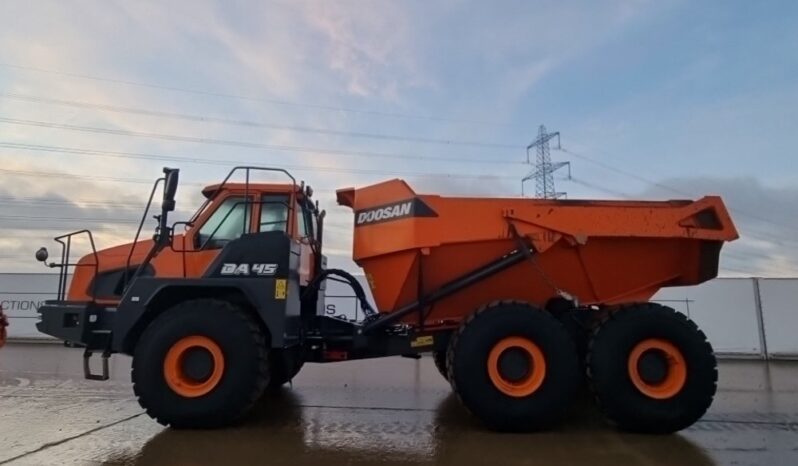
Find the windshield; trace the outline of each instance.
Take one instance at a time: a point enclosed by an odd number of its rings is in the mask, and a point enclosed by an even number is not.
[[[201,226],[197,237],[199,246],[206,248],[216,248],[221,247],[228,242],[238,238],[244,233],[249,231],[249,226],[250,216],[248,206],[243,197],[231,197],[224,200],[207,220],[204,225]]]

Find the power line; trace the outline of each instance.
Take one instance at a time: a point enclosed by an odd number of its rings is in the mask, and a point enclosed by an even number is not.
[[[155,179],[122,177],[114,177],[94,175],[82,175],[63,172],[31,171],[27,170],[0,169],[0,174],[10,174],[24,176],[74,179],[107,182],[116,182],[138,184],[144,184],[151,185]],[[181,182],[181,185],[205,188],[209,183],[194,182]],[[332,193],[336,191],[331,190],[313,189],[317,192]]]
[[[88,149],[58,146],[51,146],[20,143],[0,142],[0,147],[4,148],[34,151],[52,152],[69,154],[126,159],[138,159],[227,166],[246,165],[253,163],[251,161],[239,160],[222,160],[211,158],[190,157],[134,152],[126,152]],[[285,164],[280,164],[281,168],[299,171],[362,174],[446,178],[457,178],[480,179],[490,178],[503,179],[515,179],[511,176],[457,173],[425,172],[416,172],[397,170],[385,170],[346,168],[323,166],[309,166]]]
[[[498,127],[512,127],[510,125],[487,121],[457,119],[438,116],[418,115],[341,107],[307,103],[286,101],[261,97],[233,94],[204,90],[183,88],[175,86],[156,84],[76,73],[61,71],[8,63],[0,63],[2,67],[75,78],[163,90],[198,95],[222,98],[266,103],[277,105],[321,110],[393,118],[460,123],[476,125],[488,125]]]
[[[521,150],[524,146],[492,142],[472,141],[463,141],[451,139],[439,139],[375,133],[346,131],[300,126],[289,126],[246,120],[232,119],[210,116],[170,112],[155,110],[58,99],[21,94],[0,92],[0,98],[44,104],[65,106],[77,108],[92,109],[103,111],[141,115],[162,118],[175,119],[198,122],[208,122],[247,127],[264,128],[277,130],[338,136],[384,140],[456,146],[472,146],[486,148]]]
[[[86,180],[104,181],[130,183],[143,184],[152,184],[154,179],[113,177],[94,175],[82,175],[60,172],[31,171],[27,170],[0,169],[0,173],[12,174],[25,176],[40,177],[49,177]],[[201,183],[184,183],[183,184],[195,186],[203,186]]]
[[[39,216],[17,215],[0,215],[0,219],[7,221],[57,221],[73,221],[106,223],[125,224],[138,224],[140,220],[128,219],[106,218],[84,217],[77,217]]]
[[[80,200],[82,199],[68,200],[46,199],[31,197],[10,197],[0,196],[0,202],[10,203],[16,205],[23,205],[64,206],[88,207],[115,208],[125,209],[142,208],[144,204],[143,202],[133,203],[108,202],[95,200]]]
[[[603,192],[610,195],[624,199],[629,199],[632,197],[626,193],[608,188],[604,187],[600,185],[583,180],[572,175],[569,179],[566,180],[583,186],[592,189]]]
[[[352,151],[322,148],[271,144],[242,141],[168,134],[86,126],[63,124],[38,120],[28,120],[0,117],[0,123],[25,126],[38,127],[99,134],[157,139],[170,141],[238,147],[252,149],[263,149],[279,151],[338,155],[359,157],[425,160],[485,164],[519,164],[523,162],[510,160],[490,160],[467,158],[459,158],[423,155],[419,155],[373,152],[367,151]]]
[[[4,202],[9,204],[0,207],[13,208],[20,206],[35,206],[48,207],[59,206],[76,207],[80,209],[85,207],[90,208],[128,210],[132,210],[140,213],[146,204],[146,199],[142,199],[137,202],[122,203],[116,202],[109,202],[93,199],[95,200],[76,199],[73,201],[44,199],[32,197],[22,197],[18,198],[10,197],[0,197],[0,202]],[[337,206],[328,206],[339,208],[344,211],[348,211],[349,207]],[[318,192],[333,193],[334,191],[322,190]]]

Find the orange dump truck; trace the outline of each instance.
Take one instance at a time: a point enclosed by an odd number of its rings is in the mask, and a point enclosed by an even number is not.
[[[178,170],[165,168],[163,199],[154,239],[133,243],[91,253],[73,264],[69,258],[73,236],[92,234],[85,230],[55,238],[62,245],[61,262],[46,264],[62,271],[57,298],[41,307],[40,331],[85,347],[86,377],[107,380],[107,359],[113,352],[133,355],[133,389],[150,416],[173,427],[212,427],[230,424],[245,415],[267,385],[280,386],[293,378],[306,362],[324,363],[428,352],[466,407],[490,428],[521,431],[549,427],[563,417],[580,385],[587,380],[606,416],[623,429],[644,432],[672,432],[689,426],[705,413],[715,393],[717,374],[714,353],[704,334],[685,316],[649,300],[661,287],[699,284],[716,276],[722,244],[738,235],[721,199],[709,196],[696,201],[601,201],[447,197],[417,194],[401,179],[360,188],[338,190],[337,202],[354,210],[353,259],[364,269],[377,309],[372,306],[358,280],[346,271],[327,268],[323,245],[324,212],[311,200],[312,190],[281,169],[237,167],[221,182],[202,190],[207,200],[190,220],[170,225],[167,218],[174,206]],[[366,316],[357,322],[324,315],[324,282],[330,278],[350,284]],[[291,183],[251,184],[255,171],[286,174]],[[94,351],[103,353],[103,373],[91,373],[89,361]],[[245,173],[245,184],[229,181],[236,171]],[[42,247],[36,258],[46,263],[48,252]],[[73,281],[67,286],[66,271],[74,268]]]

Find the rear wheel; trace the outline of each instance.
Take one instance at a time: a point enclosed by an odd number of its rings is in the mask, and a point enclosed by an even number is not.
[[[447,360],[447,352],[445,351],[437,350],[432,352],[432,357],[435,365],[440,374],[446,379],[448,380],[448,372],[446,358]]]
[[[717,366],[713,351],[705,336],[690,319],[670,308],[652,303],[627,306],[613,313],[597,330],[590,343],[587,362],[591,387],[605,416],[624,430],[652,433],[670,433],[686,428],[702,417],[712,402],[716,390]]]
[[[145,330],[135,348],[131,375],[134,391],[142,407],[160,423],[178,428],[215,427],[227,425],[241,419],[263,392],[268,380],[268,372],[266,339],[257,323],[245,312],[227,302],[209,299],[197,299],[178,304],[157,317]]]
[[[562,418],[572,401],[580,380],[579,363],[575,346],[566,329],[550,314],[523,303],[515,302],[497,302],[479,310],[467,320],[455,334],[449,348],[447,358],[449,380],[455,392],[468,409],[492,429],[506,431],[526,431],[548,427]]]

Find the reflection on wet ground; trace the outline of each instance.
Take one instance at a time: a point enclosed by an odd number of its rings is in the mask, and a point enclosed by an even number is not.
[[[106,464],[181,464],[368,465],[568,464],[621,465],[798,464],[798,363],[765,363],[750,361],[724,361],[720,368],[720,390],[713,408],[701,422],[678,435],[652,436],[619,433],[604,424],[586,394],[579,400],[567,422],[555,431],[532,434],[499,434],[484,430],[460,405],[428,357],[418,361],[398,358],[305,367],[291,387],[264,397],[253,415],[239,427],[212,431],[176,431],[163,428],[142,414],[128,383],[129,359],[115,358],[112,382],[87,382],[80,378],[80,352],[50,345],[12,345],[0,351],[0,463],[27,464],[101,463]]]

